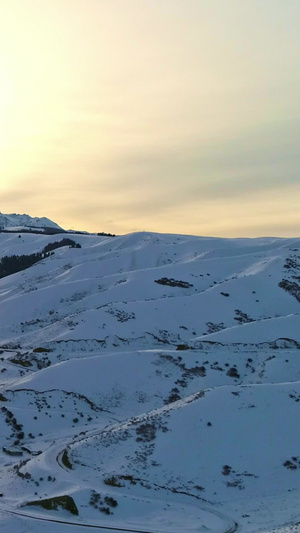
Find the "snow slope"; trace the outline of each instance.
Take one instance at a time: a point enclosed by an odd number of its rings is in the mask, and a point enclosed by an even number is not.
[[[300,394],[300,314],[300,239],[219,239],[142,232],[118,237],[79,235],[71,236],[81,248],[61,247],[30,268],[0,279],[0,329],[1,473],[0,526],[4,532],[25,529],[40,532],[46,526],[28,516],[60,520],[57,531],[66,531],[68,521],[80,524],[95,525],[145,531],[208,531],[217,532],[296,531],[299,523],[300,449],[298,425]],[[62,236],[0,233],[0,256],[27,255],[42,251],[46,244],[61,240]],[[80,514],[74,515],[54,499],[62,496],[71,498]],[[36,503],[49,499],[57,510],[45,509]],[[47,522],[47,531],[52,531],[53,524]]]

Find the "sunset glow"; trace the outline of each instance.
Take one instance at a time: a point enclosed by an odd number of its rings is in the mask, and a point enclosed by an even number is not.
[[[300,43],[299,30],[300,3],[281,0],[113,0],[1,0],[0,12],[0,211],[4,213],[16,212],[49,217],[65,228],[123,233],[139,230],[225,236],[298,235],[300,219],[299,144]]]

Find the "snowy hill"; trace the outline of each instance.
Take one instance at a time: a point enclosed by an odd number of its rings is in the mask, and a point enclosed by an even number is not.
[[[29,228],[39,228],[37,229],[45,228],[49,228],[61,230],[61,229],[56,223],[45,217],[40,218],[36,217],[32,217],[26,214],[4,214],[0,213],[0,229],[5,230],[17,230]]]
[[[72,531],[83,531],[93,524],[131,531],[171,532],[296,531],[300,516],[298,503],[300,483],[300,438],[297,424],[300,396],[300,239],[219,239],[142,232],[118,237],[74,234],[74,245],[57,247],[52,244],[62,240],[63,236],[0,233],[0,256],[28,256],[43,253],[43,257],[30,267],[0,279],[1,391],[1,445],[2,497],[0,501],[1,527],[4,533],[33,527],[30,516],[58,520],[60,525],[47,522],[47,531],[66,531],[66,522],[73,522]],[[35,531],[40,532],[45,525],[34,522]],[[51,253],[43,252],[50,243]]]

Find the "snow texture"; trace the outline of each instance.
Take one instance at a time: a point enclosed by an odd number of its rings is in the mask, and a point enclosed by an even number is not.
[[[300,436],[298,424],[300,400],[300,239],[222,239],[142,232],[116,237],[80,234],[71,237],[80,247],[63,246],[29,268],[0,279],[0,404],[1,466],[0,529],[5,533],[84,531],[96,526],[131,531],[165,532],[269,532],[284,533],[300,531],[299,491],[300,483]],[[64,237],[55,235],[1,232],[0,237],[0,257],[40,253],[46,245]],[[32,219],[26,215],[0,215],[0,227],[56,226],[47,219]],[[78,516],[73,513],[59,501],[73,502],[78,510]]]

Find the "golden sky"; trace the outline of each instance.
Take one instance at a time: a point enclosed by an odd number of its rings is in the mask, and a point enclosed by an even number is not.
[[[5,213],[15,212],[50,218],[65,228],[122,233],[141,230],[231,237],[268,235],[300,236],[300,31],[300,1],[293,0],[0,0],[0,212]]]

